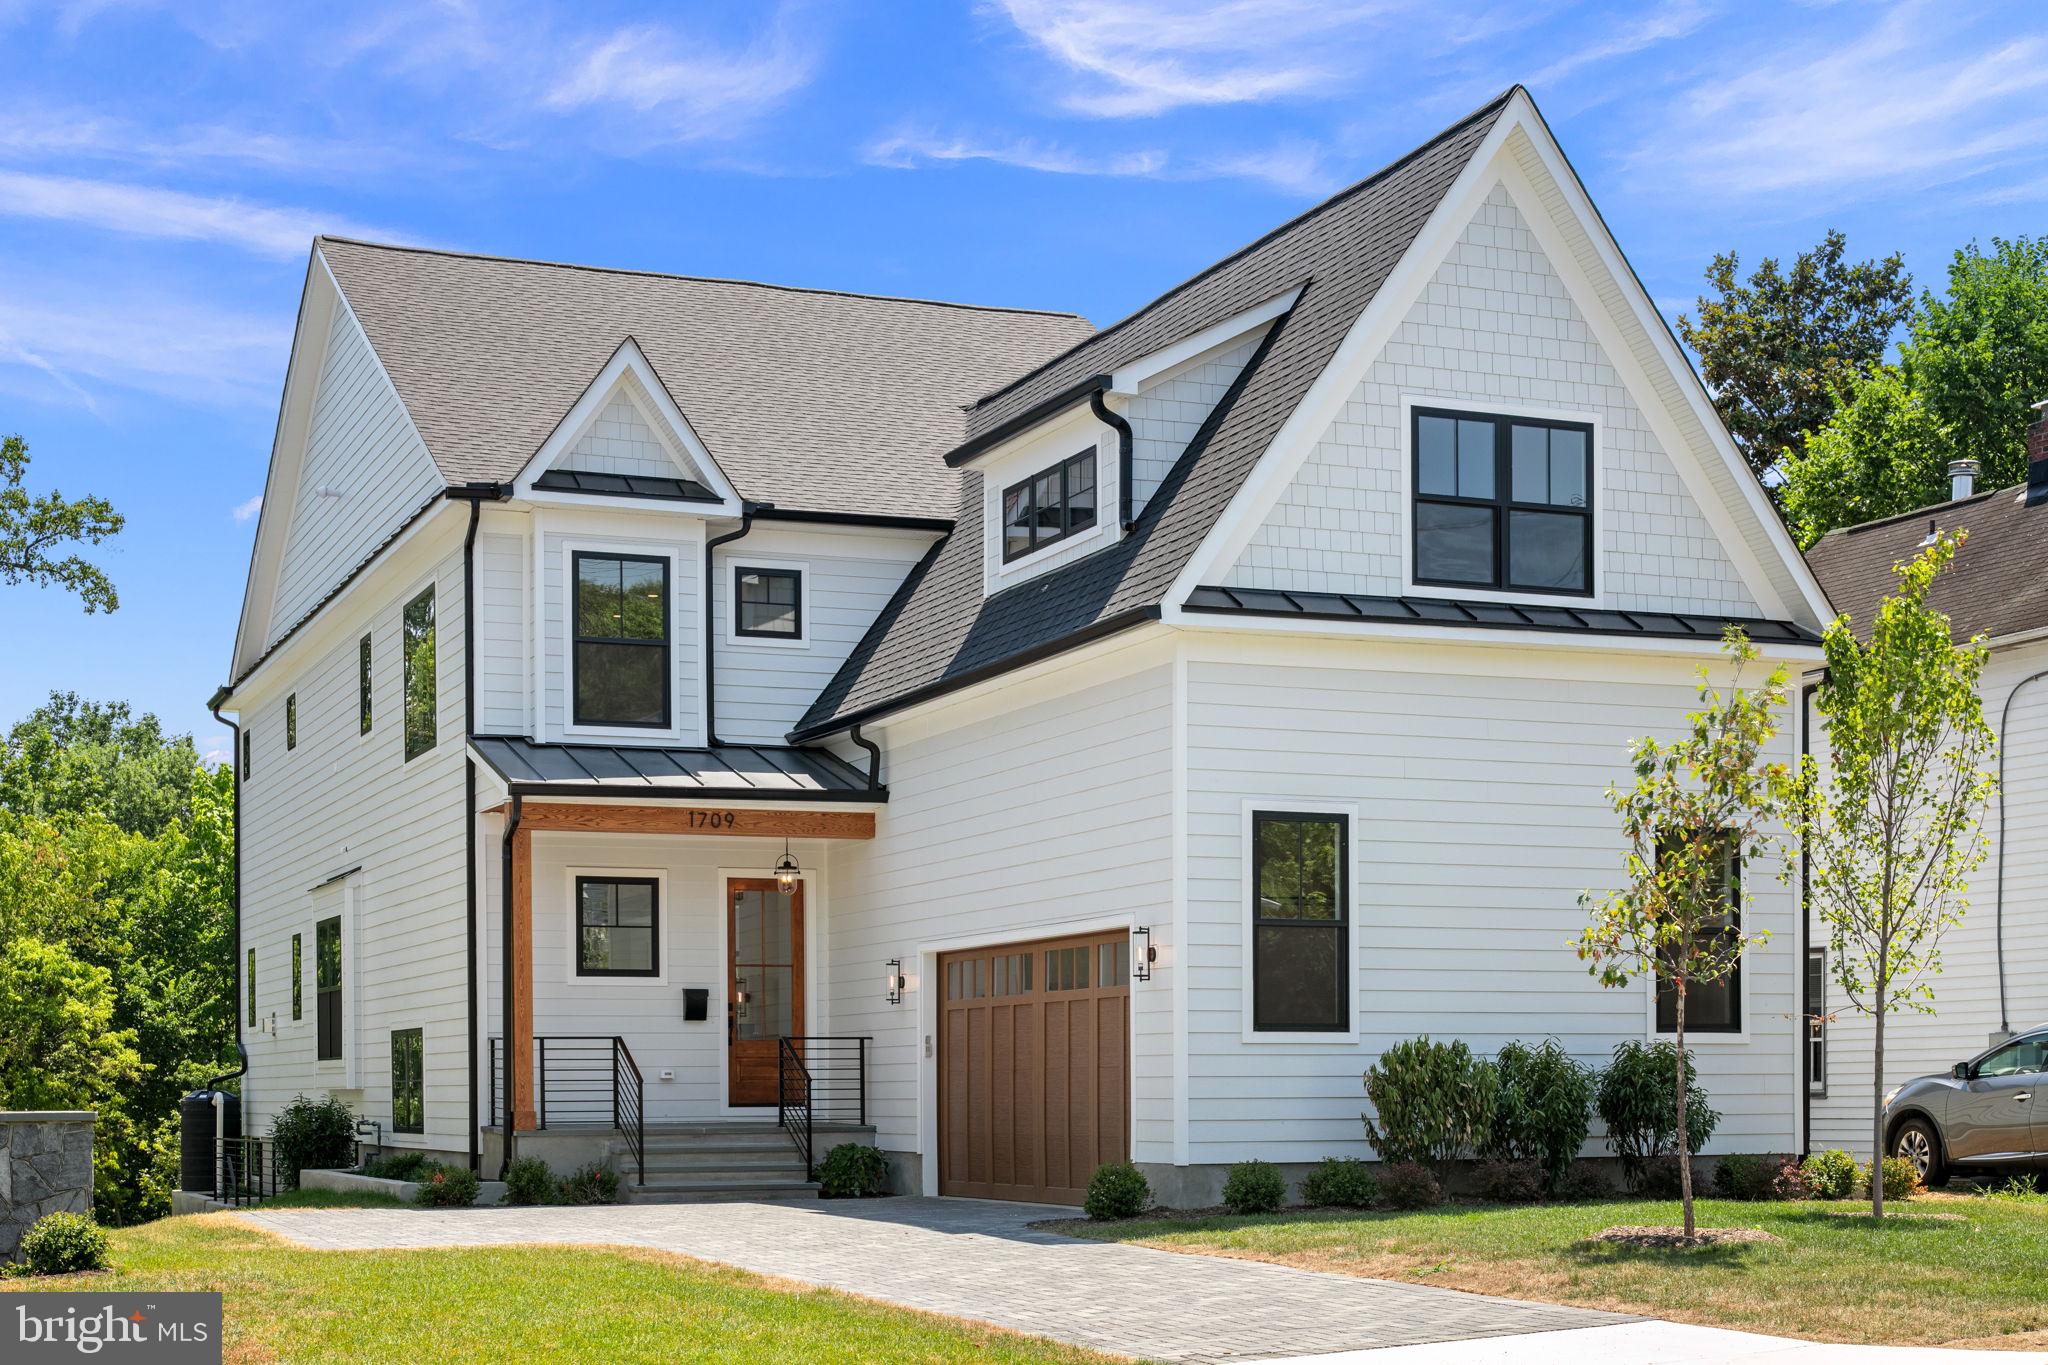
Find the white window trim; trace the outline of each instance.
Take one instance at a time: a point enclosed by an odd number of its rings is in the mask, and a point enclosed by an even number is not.
[[[1594,411],[1559,409],[1512,400],[1479,401],[1405,392],[1401,395],[1397,469],[1398,529],[1402,594],[1410,596],[1610,611],[1605,499],[1607,446],[1604,416]],[[1414,413],[1417,408],[1451,410],[1479,415],[1586,424],[1592,428],[1593,449],[1589,503],[1593,519],[1592,596],[1421,584],[1415,581],[1413,533],[1415,489],[1413,479],[1415,453],[1413,447]]]
[[[1240,814],[1239,869],[1234,917],[1240,931],[1241,1043],[1252,1046],[1321,1047],[1357,1046],[1360,1038],[1361,988],[1359,917],[1363,881],[1360,811],[1358,804],[1273,795],[1242,800]],[[1348,836],[1346,856],[1350,873],[1346,886],[1345,925],[1348,957],[1347,1028],[1342,1031],[1279,1031],[1255,1029],[1254,935],[1250,912],[1253,891],[1254,816],[1261,812],[1339,815],[1345,817]]]
[[[983,517],[984,596],[990,596],[1115,543],[1122,535],[1120,473],[1116,433],[1083,406],[981,468]],[[1093,448],[1095,454],[1097,515],[1094,528],[1053,542],[1007,563],[1003,559],[1002,490]]]
[[[685,547],[669,542],[651,542],[587,536],[563,536],[560,550],[563,634],[561,638],[563,689],[561,700],[562,736],[569,739],[601,739],[625,742],[671,741],[685,738],[682,702],[683,690],[678,674],[686,639],[696,633],[688,629],[692,616],[684,612],[680,568]],[[665,560],[669,595],[668,687],[670,722],[666,727],[579,725],[575,719],[576,658],[575,589],[574,561],[577,553],[602,555],[607,553]],[[546,603],[541,603],[541,615],[545,622]]]
[[[570,866],[563,869],[561,913],[559,919],[564,955],[564,977],[566,984],[585,989],[624,989],[665,988],[668,984],[672,945],[668,931],[671,919],[667,870],[659,868],[632,868],[616,866]],[[655,942],[658,972],[651,976],[625,975],[586,975],[580,971],[578,907],[576,884],[578,878],[655,880],[656,886]]]
[[[742,648],[763,647],[774,649],[808,649],[812,646],[811,613],[814,583],[809,562],[748,556],[725,560],[720,571],[725,589],[725,611],[724,638],[728,645]],[[746,569],[782,570],[796,573],[799,577],[798,604],[798,637],[786,638],[739,634],[737,625],[738,607],[738,575]]]

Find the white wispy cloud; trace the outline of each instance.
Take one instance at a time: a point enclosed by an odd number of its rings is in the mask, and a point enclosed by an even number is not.
[[[727,136],[775,108],[812,81],[819,59],[814,47],[799,38],[786,10],[780,11],[758,36],[739,48],[723,48],[656,23],[622,28],[584,47],[575,61],[546,88],[542,104],[564,112],[611,105],[660,122],[664,135],[675,140],[699,141]]]
[[[984,9],[1009,21],[1026,39],[1081,78],[1062,101],[1073,112],[1108,117],[1155,115],[1178,107],[1251,103],[1327,90],[1357,70],[1353,46],[1394,6],[1370,3],[1327,4],[1309,0],[995,0]]]
[[[317,232],[404,241],[405,235],[359,225],[339,216],[298,208],[274,207],[231,196],[210,196],[154,186],[0,169],[0,216],[70,223],[138,237],[218,243],[272,258],[289,259],[304,255]]]
[[[1256,150],[1180,156],[1159,148],[1094,152],[1026,137],[977,137],[906,126],[868,143],[862,157],[870,165],[902,169],[980,161],[1050,174],[1171,180],[1239,179],[1260,183],[1291,194],[1323,194],[1335,186],[1321,147],[1299,139]]]
[[[245,523],[256,517],[262,508],[263,496],[258,494],[237,505],[232,512],[233,520],[237,523]]]
[[[1714,13],[1713,7],[1698,0],[1666,0],[1635,21],[1621,25],[1606,38],[1573,50],[1527,76],[1525,83],[1539,90],[1587,67],[1620,57],[1633,55],[1664,42],[1693,35]]]
[[[0,371],[10,371],[9,388],[93,408],[112,389],[217,407],[268,406],[276,402],[276,387],[290,343],[289,319],[230,311],[200,299],[165,294],[155,285],[133,288],[93,280],[68,284],[19,278],[0,281]]]

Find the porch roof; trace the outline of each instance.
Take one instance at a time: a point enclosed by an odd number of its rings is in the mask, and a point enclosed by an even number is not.
[[[474,736],[473,752],[519,796],[644,797],[687,800],[884,802],[887,788],[869,785],[862,771],[823,749],[778,746],[723,745],[707,748],[539,743],[522,736]]]

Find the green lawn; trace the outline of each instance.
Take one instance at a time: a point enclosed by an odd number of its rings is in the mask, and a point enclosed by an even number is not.
[[[112,1273],[0,1282],[0,1293],[42,1289],[219,1290],[225,1294],[227,1359],[234,1362],[402,1360],[430,1354],[435,1361],[741,1361],[1098,1362],[1113,1359],[1054,1343],[643,1250],[539,1247],[388,1252],[332,1252],[299,1250],[226,1214],[169,1219],[114,1233]]]
[[[1643,1314],[1690,1322],[1834,1341],[1910,1344],[1950,1343],[2041,1350],[2048,1341],[2048,1203],[1928,1195],[1893,1209],[1904,1214],[1873,1226],[1863,1204],[1699,1202],[1701,1226],[1761,1228],[1782,1240],[1683,1252],[1643,1252],[1585,1240],[1608,1226],[1678,1224],[1677,1202],[1625,1201],[1530,1207],[1455,1205],[1425,1212],[1340,1214],[1328,1211],[1061,1226],[1077,1235]]]

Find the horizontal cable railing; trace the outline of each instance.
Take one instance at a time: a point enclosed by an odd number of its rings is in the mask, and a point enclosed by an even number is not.
[[[867,1124],[866,1065],[868,1038],[863,1036],[784,1037],[780,1040],[778,1078],[778,1123],[789,1132],[799,1148],[808,1175],[815,1176],[814,1128],[821,1123]]]
[[[619,1130],[630,1143],[640,1184],[645,1182],[644,1079],[623,1038],[615,1035],[536,1035],[532,1070],[526,1085],[538,1128],[606,1127]],[[502,1036],[489,1038],[489,1089],[491,1122],[503,1124],[505,1057]]]
[[[238,1207],[256,1204],[279,1192],[280,1182],[274,1146],[261,1137],[220,1137],[215,1139],[214,1198],[219,1202]]]

